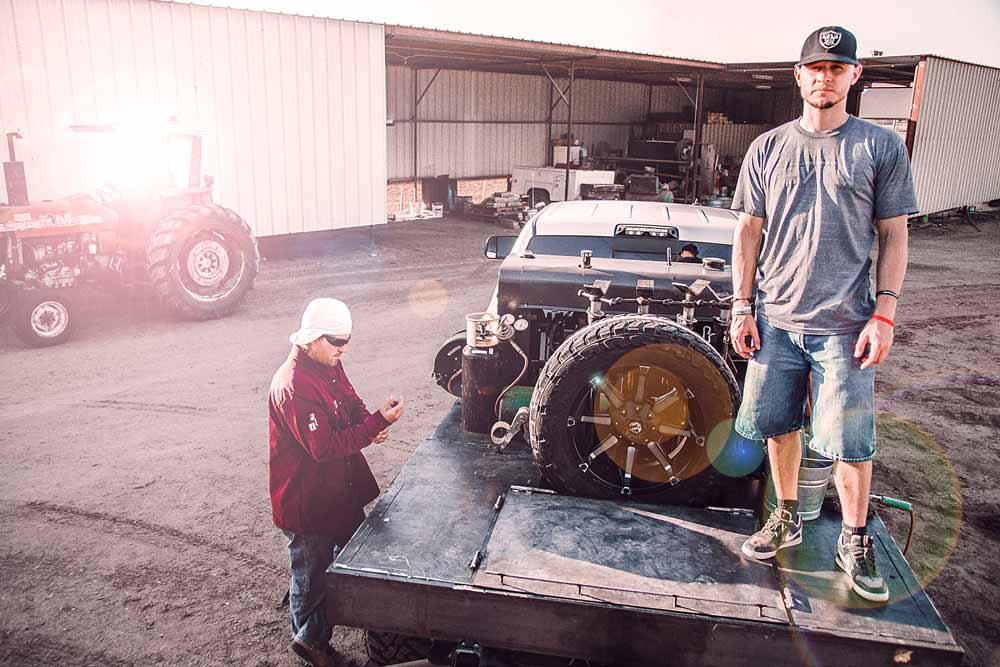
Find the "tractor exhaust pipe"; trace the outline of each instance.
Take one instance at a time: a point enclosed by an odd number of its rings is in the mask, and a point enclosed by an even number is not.
[[[22,135],[17,132],[6,132],[9,160],[3,163],[4,176],[8,202],[9,206],[27,206],[29,203],[23,162],[16,160],[14,145],[14,139],[21,139]]]

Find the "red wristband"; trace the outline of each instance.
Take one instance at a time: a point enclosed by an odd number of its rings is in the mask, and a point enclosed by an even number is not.
[[[891,327],[895,327],[895,322],[888,318],[877,314],[873,314],[870,319],[888,324]]]

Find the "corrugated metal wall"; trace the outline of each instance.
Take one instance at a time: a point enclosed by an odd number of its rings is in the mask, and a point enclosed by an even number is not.
[[[646,115],[649,103],[649,86],[642,84],[587,80],[578,80],[574,82],[572,130],[574,136],[592,150],[603,140],[612,148],[624,149],[627,145],[631,129],[628,123],[643,120]],[[561,102],[553,111],[552,138],[558,138],[566,131],[567,106]],[[565,88],[569,80],[557,79],[561,88]],[[669,91],[660,97],[669,101],[670,95]],[[667,110],[654,107],[653,112]],[[681,91],[673,89],[679,96]],[[614,125],[604,123],[622,123]]]
[[[913,148],[912,162],[920,212],[926,214],[1000,198],[1000,110],[1000,70],[935,58],[928,58]]]
[[[717,154],[721,157],[730,157],[743,159],[749,146],[756,137],[772,128],[772,125],[754,124],[708,124],[703,126],[703,142],[716,145]]]
[[[216,177],[216,201],[239,212],[259,236],[375,224],[385,222],[385,78],[383,26],[333,20],[140,0],[42,0],[0,2],[0,130],[24,133],[17,155],[24,161],[32,199],[52,198],[96,187],[108,178],[101,167],[112,167],[99,136],[74,134],[69,125],[135,122],[162,123],[174,115],[180,124],[206,131],[204,172]]]
[[[418,176],[433,176],[448,174],[456,178],[508,174],[515,164],[541,164],[544,155],[545,123],[530,124],[522,121],[545,121],[547,100],[547,80],[539,77],[507,74],[441,70],[428,89],[435,70],[417,70],[417,94],[427,90],[419,105],[418,119],[438,121],[418,124]],[[388,178],[413,177],[413,123],[407,121],[412,118],[414,98],[414,69],[394,66],[387,68],[387,112],[396,123],[388,129]]]
[[[509,174],[515,165],[546,165],[546,121],[550,82],[546,77],[442,70],[420,102],[418,118],[422,121],[433,120],[438,122],[418,124],[418,176],[425,177],[446,174],[458,178]],[[591,148],[602,140],[617,148],[625,148],[629,135],[629,122],[642,120],[647,111],[649,88],[642,84],[579,80],[575,82],[573,134]],[[413,177],[413,124],[405,121],[411,118],[414,98],[413,72],[411,68],[392,66],[387,68],[387,112],[396,122],[388,131],[388,176],[392,179]],[[653,88],[653,111],[678,111],[687,100],[675,86],[661,90]],[[553,111],[552,137],[556,138],[565,131],[566,105],[560,102]],[[417,70],[419,96],[434,75],[434,70]],[[569,80],[557,79],[560,87],[565,88]],[[553,91],[553,102],[560,99]]]

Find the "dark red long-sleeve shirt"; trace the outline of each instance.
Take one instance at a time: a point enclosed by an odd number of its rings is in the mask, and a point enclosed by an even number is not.
[[[390,424],[379,412],[370,413],[355,391],[341,365],[329,367],[317,363],[295,346],[272,380],[269,397],[269,480],[273,522],[279,528],[296,532],[348,537],[356,527],[364,505],[378,496],[379,489],[361,450],[370,444],[373,437]]]

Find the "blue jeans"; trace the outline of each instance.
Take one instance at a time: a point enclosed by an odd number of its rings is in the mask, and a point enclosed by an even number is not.
[[[831,459],[848,462],[870,461],[875,455],[874,391],[875,366],[860,369],[861,360],[853,356],[858,334],[815,335],[799,334],[775,328],[758,319],[757,325],[762,345],[748,365],[742,402],[735,426],[737,432],[749,439],[760,440],[796,431],[804,426],[806,398],[811,377],[811,449]]]
[[[329,643],[332,633],[332,627],[328,622],[326,614],[326,590],[324,574],[334,559],[338,546],[335,538],[330,536],[306,534],[282,531],[287,538],[291,567],[291,578],[289,592],[289,607],[292,632],[301,642],[314,647]]]

